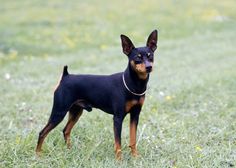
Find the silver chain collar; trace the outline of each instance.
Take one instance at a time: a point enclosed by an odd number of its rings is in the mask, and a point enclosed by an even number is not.
[[[124,72],[122,75],[123,83],[125,87],[128,91],[134,95],[138,96],[142,96],[146,93],[147,89],[142,93],[139,94],[139,93],[132,92],[128,87],[125,81],[124,74]]]

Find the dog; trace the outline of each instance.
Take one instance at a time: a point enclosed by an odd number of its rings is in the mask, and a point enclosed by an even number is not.
[[[45,127],[40,132],[36,149],[36,153],[39,155],[45,138],[51,130],[55,128],[63,119],[69,111],[69,116],[68,121],[63,131],[64,138],[68,148],[71,146],[70,138],[70,134],[73,127],[79,119],[83,112],[83,110],[90,112],[94,108],[98,108],[105,112],[113,115],[113,121],[115,144],[115,158],[120,161],[121,157],[121,138],[122,124],[125,117],[129,112],[130,116],[130,146],[132,156],[138,156],[138,152],[136,146],[136,135],[140,112],[144,103],[147,86],[149,79],[150,73],[153,69],[154,53],[157,48],[158,32],[156,29],[149,35],[145,46],[136,48],[128,37],[124,35],[120,35],[123,53],[128,56],[128,65],[124,72],[117,73],[110,75],[80,75],[69,74],[67,65],[64,67],[61,79],[54,93],[54,98],[52,110],[49,120]]]

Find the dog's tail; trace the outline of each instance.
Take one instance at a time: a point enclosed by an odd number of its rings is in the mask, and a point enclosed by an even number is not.
[[[54,90],[56,90],[65,76],[69,75],[67,68],[68,70],[68,66],[66,64],[63,69],[63,73],[62,73],[60,78],[57,84],[58,85],[56,85]]]
[[[63,69],[63,71],[62,78],[68,75],[69,75],[68,70],[68,66],[66,64]]]

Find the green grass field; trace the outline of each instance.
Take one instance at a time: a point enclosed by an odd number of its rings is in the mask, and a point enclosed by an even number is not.
[[[181,1],[171,0],[164,1],[156,0],[147,1],[143,0],[132,1],[97,1],[93,0],[83,1],[62,1],[58,0],[48,1],[33,0],[9,1],[0,0],[0,124],[0,167],[97,167],[172,167],[176,168],[201,167],[236,167],[236,21],[236,0],[220,1],[209,0],[189,1],[185,0]],[[119,34],[127,34],[138,47],[146,43],[146,38],[153,29],[159,29],[158,49],[155,56],[155,69],[151,76],[150,85],[141,115],[138,130],[138,147],[141,157],[136,159],[131,157],[129,152],[129,115],[123,124],[122,140],[123,160],[118,163],[114,160],[112,116],[95,109],[90,114],[85,111],[72,133],[72,149],[67,150],[61,133],[68,117],[48,136],[44,144],[41,158],[35,156],[35,149],[39,132],[47,122],[51,111],[53,91],[62,71],[63,65],[68,64],[70,73],[110,74],[124,70],[127,65],[127,57],[122,53]]]

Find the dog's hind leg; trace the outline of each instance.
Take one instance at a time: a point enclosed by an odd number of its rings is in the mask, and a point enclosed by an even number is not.
[[[83,108],[82,108],[78,106],[74,105],[75,106],[72,106],[69,112],[68,122],[67,123],[64,129],[63,128],[63,132],[64,138],[68,148],[72,147],[71,146],[71,144],[70,137],[71,131],[74,126],[79,119],[83,112]]]
[[[44,140],[51,130],[55,128],[64,118],[66,114],[69,109],[69,103],[64,101],[63,103],[63,99],[60,99],[60,96],[57,95],[61,93],[58,91],[56,91],[54,97],[54,101],[52,110],[51,115],[48,122],[44,128],[43,128],[39,134],[38,141],[36,149],[36,153],[39,154],[41,150]]]
[[[38,141],[37,145],[36,152],[38,155],[41,151],[42,145],[44,141],[44,140],[51,130],[55,128],[63,119],[65,116],[67,112],[68,111],[59,112],[55,113],[57,112],[53,111],[51,116],[48,122],[44,128],[43,128],[39,134]]]

